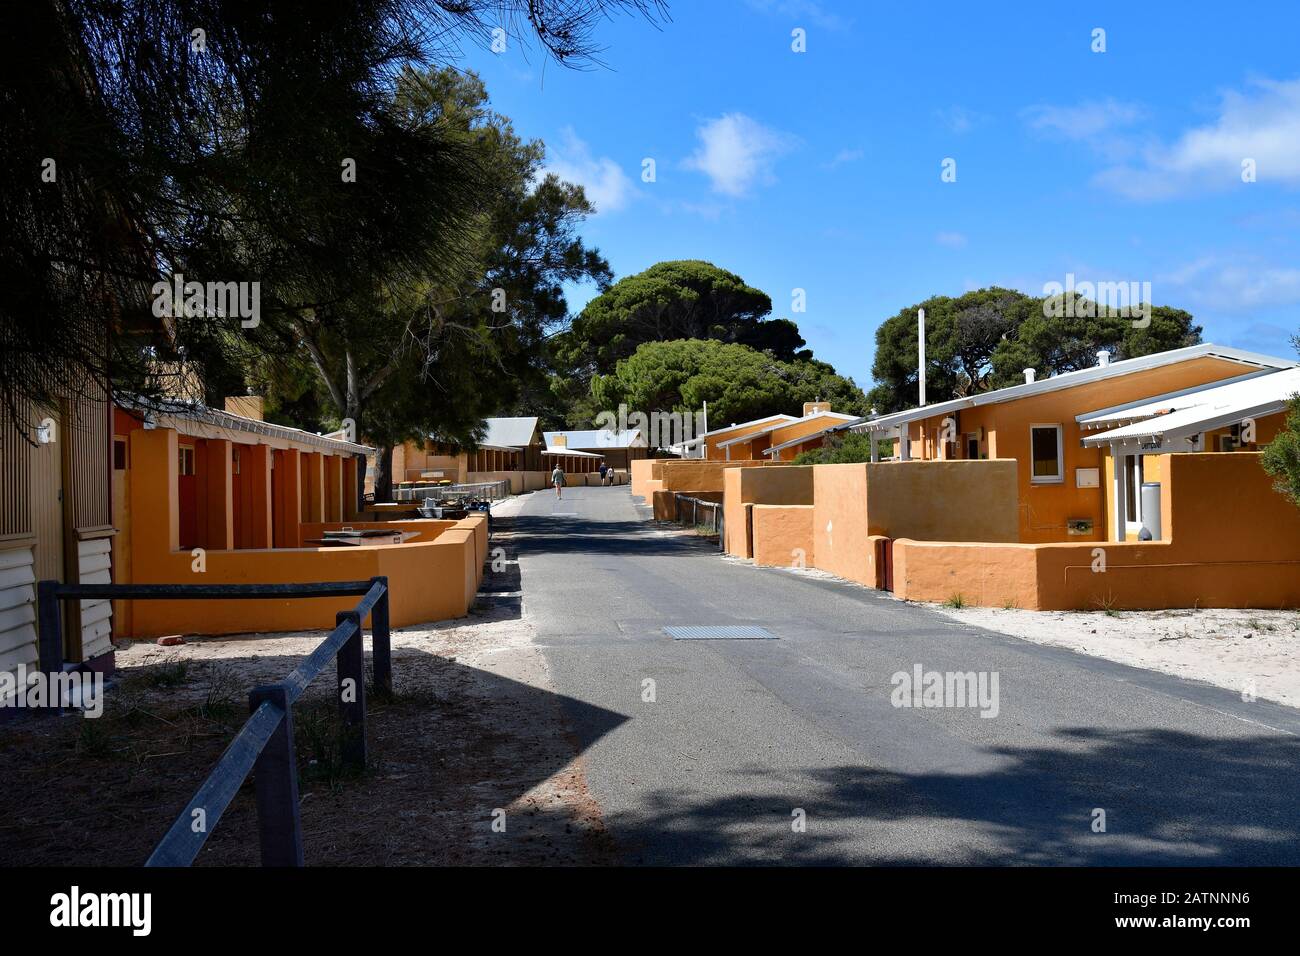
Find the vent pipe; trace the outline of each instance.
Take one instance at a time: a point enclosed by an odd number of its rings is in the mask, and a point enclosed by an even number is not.
[[[1027,384],[1031,384],[1035,382],[1036,372],[1034,368],[1025,368],[1023,371],[1025,382]]]
[[[925,348],[926,344],[925,325],[925,311],[922,307],[918,312],[918,363],[919,407],[924,407],[926,403],[926,359]]]
[[[1107,367],[1110,365],[1111,357],[1110,351],[1106,350],[1101,350],[1096,353],[1099,367]]]

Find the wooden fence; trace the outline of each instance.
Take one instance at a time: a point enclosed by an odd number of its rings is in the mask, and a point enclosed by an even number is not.
[[[388,578],[376,577],[366,581],[298,584],[235,585],[114,584],[84,585],[44,581],[38,584],[41,668],[49,674],[62,671],[61,610],[62,600],[319,598],[362,595],[353,610],[337,612],[335,628],[297,668],[278,683],[256,687],[249,693],[250,716],[150,857],[145,866],[190,866],[250,772],[254,778],[262,865],[267,866],[302,866],[304,862],[293,725],[293,705],[331,660],[337,659],[338,700],[344,735],[343,760],[349,767],[364,768],[366,761],[366,691],[362,622],[371,616],[373,677],[376,693],[392,693]]]

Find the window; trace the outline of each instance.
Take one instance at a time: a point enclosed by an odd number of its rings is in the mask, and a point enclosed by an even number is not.
[[[1063,482],[1064,471],[1063,464],[1062,429],[1060,425],[1031,425],[1031,483],[1038,484]]]
[[[114,470],[125,470],[127,459],[127,445],[125,441],[115,439],[113,445],[113,464]]]
[[[181,446],[178,450],[179,459],[178,468],[179,475],[186,476],[194,474],[194,448],[189,446]]]

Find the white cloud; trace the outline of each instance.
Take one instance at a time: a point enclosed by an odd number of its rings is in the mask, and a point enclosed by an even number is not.
[[[846,28],[849,22],[839,15],[829,11],[820,3],[815,0],[747,0],[748,6],[760,13],[779,15],[788,18],[802,19],[824,29],[835,31]]]
[[[1121,102],[1111,99],[1101,101],[1090,101],[1071,106],[1057,106],[1042,104],[1031,106],[1021,111],[1021,115],[1031,129],[1071,140],[1090,140],[1134,123],[1143,117],[1143,110],[1135,104]]]
[[[1208,307],[1217,311],[1234,313],[1300,304],[1300,268],[1264,262],[1254,257],[1205,255],[1156,278],[1152,286],[1158,300],[1171,301],[1177,298],[1199,307]],[[1175,290],[1177,296],[1167,293],[1167,289]]]
[[[965,134],[975,127],[987,121],[988,117],[984,114],[969,110],[960,106],[954,106],[934,111],[936,118],[951,132],[958,135]]]
[[[963,233],[952,231],[941,231],[936,235],[935,240],[938,244],[951,248],[963,248],[967,243],[967,238]]]
[[[595,206],[598,213],[614,212],[624,208],[634,195],[634,183],[615,161],[606,157],[594,157],[587,143],[580,139],[572,128],[565,127],[562,131],[560,147],[548,147],[547,163],[541,174],[553,173],[563,180],[583,186],[586,196]]]
[[[705,173],[710,179],[714,190],[732,196],[744,196],[755,184],[768,184],[776,180],[771,168],[776,157],[789,150],[794,143],[790,136],[771,129],[740,113],[730,113],[704,123],[695,131],[702,145],[684,163],[684,167]]]
[[[846,148],[840,150],[832,159],[827,162],[822,164],[822,168],[828,169],[832,169],[841,165],[858,161],[865,156],[865,151],[861,149],[850,149]]]
[[[1218,117],[1210,123],[1187,130],[1171,144],[1152,144],[1142,151],[1139,161],[1106,169],[1095,178],[1098,183],[1133,199],[1161,199],[1198,190],[1223,189],[1242,184],[1243,160],[1254,159],[1258,183],[1279,182],[1290,186],[1300,185],[1300,79],[1282,82],[1261,79],[1252,83],[1248,92],[1227,91],[1222,97]]]

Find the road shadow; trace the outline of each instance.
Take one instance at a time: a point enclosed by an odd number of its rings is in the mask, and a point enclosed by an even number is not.
[[[586,519],[581,517],[555,517],[540,515],[523,515],[503,520],[511,522],[508,529],[519,551],[529,554],[581,554],[650,556],[718,553],[717,541],[690,534],[675,534],[680,526],[673,524],[658,525],[640,521],[606,521]]]
[[[1088,728],[1057,729],[1057,746],[992,749],[1003,760],[999,770],[980,774],[896,774],[850,764],[800,773],[757,767],[739,772],[743,792],[723,797],[670,788],[649,788],[637,811],[606,817],[625,862],[660,864],[888,864],[1180,866],[1300,865],[1300,741],[1284,735],[1246,736],[1228,740],[1162,730],[1106,731]],[[806,812],[806,832],[792,831],[794,809]],[[1105,810],[1105,832],[1093,831],[1096,809]]]

